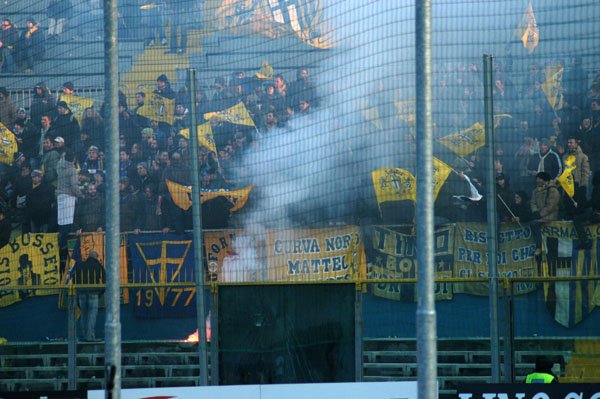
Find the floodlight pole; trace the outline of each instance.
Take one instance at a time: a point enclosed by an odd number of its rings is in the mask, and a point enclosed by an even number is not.
[[[493,56],[486,53],[483,57],[485,130],[487,151],[486,169],[487,221],[487,251],[489,286],[490,337],[491,365],[492,383],[500,383],[500,361],[498,315],[498,281],[497,258],[497,227],[496,204],[496,190],[495,167],[494,163],[495,157],[494,115],[493,110]]]
[[[120,311],[120,225],[119,202],[119,150],[118,83],[117,0],[104,0],[104,44],[105,58],[104,67],[105,95],[104,102],[106,113],[105,137],[106,169],[106,183],[105,214],[106,222],[105,245],[106,291],[105,349],[105,372],[106,398],[120,399],[121,389],[121,334]]]
[[[202,225],[201,202],[201,189],[199,171],[198,148],[199,143],[198,136],[196,108],[196,70],[190,67],[188,74],[190,101],[190,114],[191,118],[190,135],[190,148],[192,187],[192,206],[193,228],[194,259],[196,282],[196,301],[198,336],[199,366],[199,386],[208,386],[208,363],[206,344],[206,319],[204,298],[205,290],[204,278],[205,276]]]
[[[431,56],[431,0],[416,0],[415,5],[416,96],[417,171],[417,243],[418,286],[417,327],[418,398],[423,399],[437,399],[437,350],[436,315],[434,299],[434,270],[433,175],[432,115]]]

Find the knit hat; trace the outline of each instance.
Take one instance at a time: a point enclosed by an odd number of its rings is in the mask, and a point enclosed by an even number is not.
[[[57,103],[57,107],[62,107],[66,109],[70,109],[69,108],[68,104],[64,101],[60,101]]]
[[[161,74],[157,79],[157,82],[166,82],[164,83],[168,82],[168,79],[166,75],[165,74]]]
[[[65,88],[72,91],[74,90],[74,86],[73,82],[69,81],[63,84],[63,88]]]
[[[32,178],[34,176],[43,176],[43,172],[41,170],[37,169],[36,169],[32,171],[31,174]]]

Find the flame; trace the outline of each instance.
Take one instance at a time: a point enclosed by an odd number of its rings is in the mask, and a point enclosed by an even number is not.
[[[193,343],[197,343],[199,342],[199,338],[198,329],[196,331],[188,336],[187,339],[183,340],[183,342]],[[206,329],[206,338],[207,342],[211,342],[211,328],[209,324],[207,324]]]

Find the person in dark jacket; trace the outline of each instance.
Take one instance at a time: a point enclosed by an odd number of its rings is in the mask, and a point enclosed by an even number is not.
[[[18,46],[21,62],[24,67],[24,72],[29,73],[33,72],[34,63],[43,59],[45,52],[45,41],[41,26],[39,22],[32,18],[28,18],[26,24],[27,28],[21,35]]]
[[[141,203],[137,191],[134,191],[132,187],[129,183],[129,178],[122,176],[119,182],[120,204],[120,222],[121,231],[126,232],[130,232],[140,228],[141,222],[140,218],[141,214],[140,210],[141,208]]]
[[[18,145],[18,150],[23,153],[27,160],[31,160],[38,156],[39,150],[39,140],[38,129],[30,122],[16,121],[13,126],[13,132]]]
[[[31,232],[37,233],[42,232],[47,232],[51,231],[51,225],[54,219],[55,199],[54,186],[44,181],[44,176],[41,170],[35,170],[31,173],[32,181],[32,187],[27,196],[26,212],[29,218],[31,228]]]
[[[106,280],[105,270],[99,260],[99,256],[96,251],[91,250],[87,259],[76,263],[71,271],[73,281],[77,286],[77,299],[81,315],[80,319],[82,330],[82,341],[96,341],[95,329],[100,295],[104,292],[104,288],[98,285],[104,284]]]
[[[562,174],[562,162],[559,155],[552,148],[549,141],[546,139],[542,139],[539,144],[539,151],[537,157],[532,157],[528,166],[531,175],[534,176],[541,172],[545,172],[549,174],[552,181]]]
[[[65,141],[65,146],[69,148],[80,138],[80,127],[78,122],[65,101],[59,101],[56,108],[57,112],[57,115],[53,122],[55,128],[58,136],[62,137]]]
[[[0,72],[7,72],[11,73],[15,71],[15,52],[19,37],[18,31],[16,27],[7,17],[2,20],[2,26],[0,32]]]
[[[41,119],[43,115],[51,114],[55,112],[55,100],[50,91],[47,87],[44,82],[40,82],[34,88],[32,100],[30,108],[30,116],[32,121],[36,126],[41,127]]]
[[[76,203],[74,222],[74,229],[78,235],[84,232],[88,232],[103,231],[105,223],[105,201],[104,196],[98,194],[95,184],[91,183],[87,187],[87,192],[85,197]]]
[[[526,223],[533,220],[533,215],[531,211],[531,208],[528,197],[525,191],[516,191],[514,195],[512,206],[512,210],[514,215],[513,222],[522,223]]]

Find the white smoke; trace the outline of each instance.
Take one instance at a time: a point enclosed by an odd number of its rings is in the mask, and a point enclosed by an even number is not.
[[[244,228],[259,231],[266,227],[316,226],[338,223],[353,223],[359,209],[377,210],[370,172],[376,168],[414,164],[414,150],[406,137],[407,131],[397,120],[393,100],[410,96],[407,88],[412,86],[413,7],[403,7],[397,1],[375,1],[363,2],[341,1],[330,5],[325,12],[338,45],[317,71],[310,71],[321,98],[321,106],[308,115],[294,117],[290,127],[271,132],[245,157],[242,167],[247,178],[256,186],[254,208],[243,216]],[[382,129],[378,130],[362,116],[361,109],[375,105],[379,107],[379,119]]]

